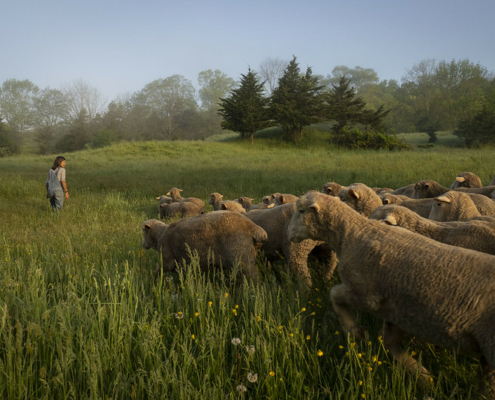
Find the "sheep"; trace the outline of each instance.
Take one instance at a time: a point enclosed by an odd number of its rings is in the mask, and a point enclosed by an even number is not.
[[[155,198],[157,200],[159,200],[159,206],[164,203],[169,204],[173,202],[172,198],[165,195],[162,195]]]
[[[273,203],[270,204],[264,203],[263,202],[258,204],[253,204],[249,209],[249,211],[259,209],[269,209],[274,207],[276,205]]]
[[[350,311],[351,307],[374,315],[385,322],[384,344],[393,356],[413,373],[419,373],[425,383],[430,381],[429,372],[423,367],[418,367],[416,360],[402,349],[400,343],[405,333],[413,335],[419,339],[442,347],[458,349],[468,354],[481,353],[482,372],[489,382],[490,392],[495,390],[495,257],[481,252],[443,244],[412,232],[387,225],[354,212],[336,199],[317,192],[309,192],[296,203],[297,211],[293,214],[289,227],[289,237],[295,244],[307,239],[324,241],[337,251],[339,261],[338,268],[342,283],[331,288],[330,295],[333,307],[345,330],[364,340],[364,328],[358,326]]]
[[[195,203],[187,202],[180,202],[178,203],[169,203],[171,204],[163,203],[160,206],[160,219],[167,218],[175,217],[177,216],[182,218],[186,218],[195,216],[204,213]]]
[[[294,203],[287,204],[263,210],[250,210],[245,216],[263,228],[268,233],[268,239],[264,244],[262,248],[267,259],[271,261],[280,259],[281,256],[285,258],[289,268],[299,277],[305,286],[310,287],[312,286],[311,276],[307,264],[308,255],[318,246],[323,244],[312,240],[303,241],[297,244],[289,242],[287,228],[291,218],[296,208]],[[334,252],[328,252],[324,262],[326,264],[325,279],[330,281],[337,262]]]
[[[271,195],[263,196],[262,201],[262,203],[269,204],[273,203],[275,202],[275,198],[279,195],[281,194],[277,192]]]
[[[428,198],[432,198],[437,197],[449,191],[450,189],[432,180],[426,180],[420,181],[415,185],[415,191],[412,197],[413,199]],[[452,190],[467,193],[476,194],[480,194],[489,197],[495,188],[495,186],[485,186],[487,187],[469,188],[463,187],[459,187]]]
[[[368,217],[374,209],[382,205],[382,199],[378,196],[374,190],[362,184],[352,185],[347,188],[344,188],[339,191],[339,196],[343,202],[344,202],[350,207],[359,213]]]
[[[201,199],[192,197],[186,198],[182,198],[180,194],[181,190],[183,189],[178,189],[174,187],[165,195],[171,196],[173,200],[173,202],[191,202],[196,204],[203,210],[201,211],[205,211],[205,205],[203,201]]]
[[[387,192],[391,192],[395,189],[384,187],[372,187],[372,189],[376,194],[387,193]]]
[[[298,199],[298,197],[294,195],[290,194],[280,194],[275,197],[275,205],[281,205],[291,203],[295,203]]]
[[[338,196],[338,192],[342,189],[342,186],[339,184],[335,182],[326,182],[322,187],[321,192],[332,196]]]
[[[265,231],[241,214],[224,211],[215,211],[193,217],[179,220],[169,225],[155,219],[145,221],[142,225],[143,239],[142,246],[146,249],[152,248],[162,253],[162,266],[156,270],[157,275],[161,269],[165,271],[174,271],[177,263],[184,259],[188,261],[192,252],[197,252],[201,270],[205,271],[215,267],[221,267],[225,269],[231,269],[239,263],[241,273],[247,277],[255,279],[257,275],[255,264],[256,254],[267,239],[267,235]]]
[[[432,208],[436,201],[432,198],[426,198],[424,199],[411,199],[402,201],[399,205],[407,208],[415,212],[419,215],[425,218],[428,218]]]
[[[213,206],[214,211],[217,211],[221,209],[221,204],[223,197],[224,196],[217,192],[214,192],[210,194],[210,197],[207,203]]]
[[[443,195],[435,198],[435,204],[432,208],[428,217],[430,219],[441,222],[452,221],[459,221],[468,220],[474,217],[479,217],[481,215],[470,196],[465,193],[454,191],[449,191]]]
[[[456,222],[437,222],[420,216],[407,208],[392,204],[376,208],[370,215],[370,219],[376,219],[384,221],[390,225],[402,227],[410,231],[415,232],[440,242],[452,245],[475,250],[495,255],[495,227],[480,221]]]
[[[383,206],[384,205],[389,204],[399,204],[404,201],[406,200],[410,200],[410,197],[403,195],[396,195],[392,194],[389,192],[382,192],[378,194],[382,201]]]
[[[414,192],[414,191],[415,183],[411,184],[401,187],[390,192],[390,194],[399,195],[404,195],[408,197],[411,197]]]
[[[450,189],[453,189],[461,187],[472,188],[478,188],[483,186],[479,177],[473,173],[469,172],[460,172],[456,177],[455,181],[451,184]]]
[[[254,199],[246,197],[240,197],[236,200],[247,212],[253,205],[253,203]]]
[[[220,210],[237,212],[242,213],[246,213],[246,211],[242,206],[241,204],[236,201],[232,200],[225,200],[227,201],[222,201],[220,205]]]

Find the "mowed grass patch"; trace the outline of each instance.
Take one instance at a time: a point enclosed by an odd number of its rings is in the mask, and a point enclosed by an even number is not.
[[[460,171],[476,172],[486,184],[494,176],[492,156],[489,150],[430,149],[407,152],[342,151],[323,146],[296,148],[289,143],[277,146],[271,141],[250,143],[178,142],[121,143],[108,148],[66,154],[69,197],[59,215],[50,212],[43,185],[54,156],[18,156],[0,160],[1,183],[0,188],[0,395],[4,398],[163,398],[168,399],[219,398],[365,398],[400,399],[423,398],[418,383],[388,356],[381,340],[381,323],[369,315],[359,315],[360,322],[370,327],[369,341],[358,343],[343,333],[329,303],[329,290],[339,279],[337,275],[329,286],[318,279],[318,264],[311,264],[316,283],[310,292],[302,289],[283,261],[271,264],[259,256],[259,283],[234,284],[232,274],[198,272],[197,261],[156,279],[152,273],[160,264],[159,253],[142,249],[141,223],[159,215],[155,198],[175,186],[183,190],[182,196],[208,199],[210,192],[221,192],[226,200],[246,196],[260,200],[263,195],[279,192],[300,195],[309,190],[319,190],[327,180],[345,185],[355,182],[395,188],[423,179],[433,179],[448,187]],[[473,359],[437,349],[408,337],[404,345],[432,371],[434,379],[431,398],[468,398],[474,393],[478,363]],[[231,341],[236,337],[242,341],[236,347]]]

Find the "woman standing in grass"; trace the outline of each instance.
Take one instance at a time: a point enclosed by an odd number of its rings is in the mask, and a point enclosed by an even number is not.
[[[45,183],[47,190],[47,196],[50,200],[50,205],[54,211],[59,211],[62,209],[64,200],[69,198],[69,194],[67,189],[66,180],[66,173],[65,169],[66,161],[65,157],[61,156],[57,156],[50,170],[49,170],[47,179]]]

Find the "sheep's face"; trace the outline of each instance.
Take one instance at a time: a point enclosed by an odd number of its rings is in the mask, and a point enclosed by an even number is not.
[[[311,239],[318,240],[314,233],[316,224],[317,222],[315,216],[319,211],[319,207],[317,204],[308,202],[308,198],[304,196],[296,202],[296,209],[292,217],[288,228],[289,240],[295,243],[299,243],[306,239]]]
[[[152,248],[158,250],[158,244],[157,240],[159,235],[160,228],[156,225],[158,224],[166,225],[162,223],[155,220],[150,220],[142,223],[142,228],[143,240],[142,245],[144,249],[148,249]]]
[[[442,222],[448,221],[451,219],[447,216],[451,213],[452,206],[451,202],[447,200],[446,196],[441,196],[435,199],[435,202],[432,207],[428,218],[432,220]]]

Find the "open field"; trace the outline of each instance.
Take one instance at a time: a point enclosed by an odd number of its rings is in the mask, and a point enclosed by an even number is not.
[[[360,322],[370,327],[369,341],[360,344],[343,334],[328,299],[329,287],[320,283],[317,263],[312,263],[315,285],[309,293],[301,289],[283,261],[271,265],[259,257],[260,282],[237,287],[228,274],[201,275],[194,264],[184,267],[179,274],[168,274],[157,280],[152,273],[159,264],[159,253],[141,247],[141,222],[158,216],[156,196],[164,194],[173,186],[183,189],[183,197],[195,196],[207,200],[210,192],[218,191],[228,200],[247,195],[259,201],[263,195],[279,192],[300,195],[331,180],[344,184],[355,182],[395,188],[423,179],[433,179],[448,187],[460,171],[474,171],[486,185],[494,176],[493,150],[468,150],[444,146],[407,152],[344,151],[325,146],[294,146],[266,139],[252,144],[233,142],[161,142],[123,143],[107,148],[66,154],[69,198],[59,216],[50,212],[43,182],[55,156],[23,155],[0,160],[0,397],[12,399],[198,399],[253,398],[282,399],[403,399],[424,398],[415,380],[387,355],[381,341],[381,324],[369,315],[359,315]],[[477,360],[417,342],[409,336],[404,344],[435,374],[430,396],[435,399],[468,398],[476,391]],[[248,382],[248,372],[257,374],[257,382]],[[244,394],[235,389],[242,383],[248,389]],[[232,338],[240,338],[242,344],[233,346]],[[248,353],[248,345],[256,346],[253,354]]]

